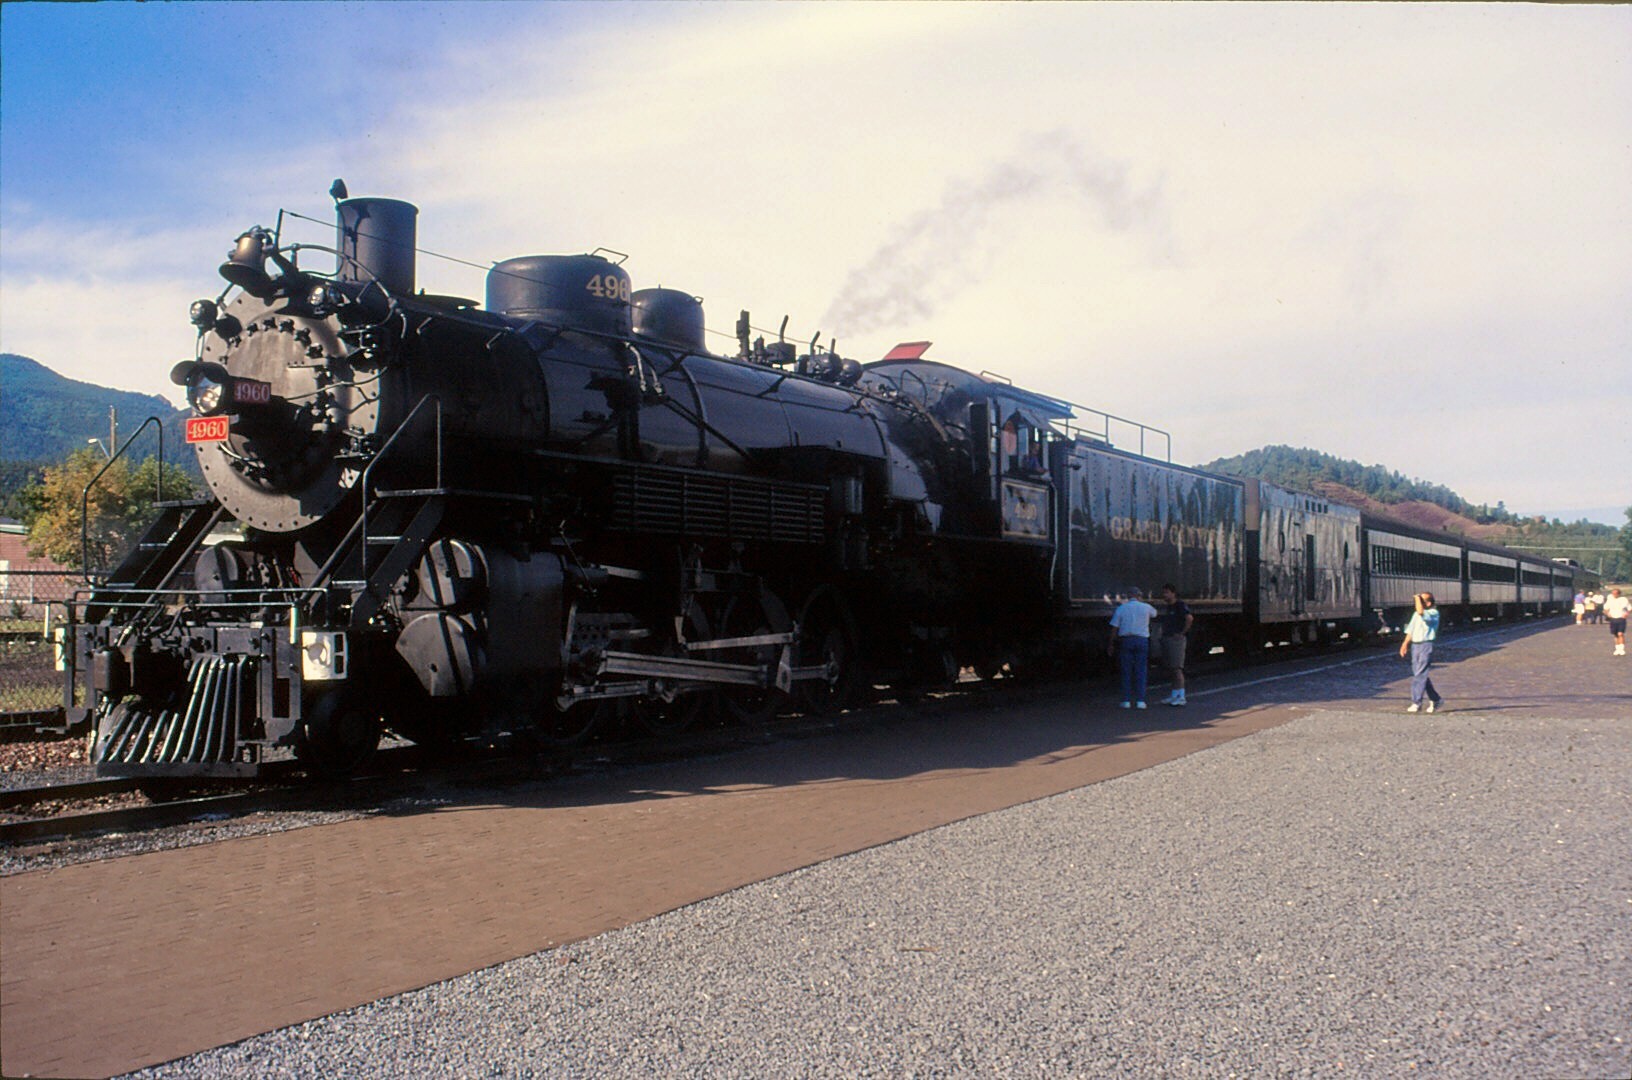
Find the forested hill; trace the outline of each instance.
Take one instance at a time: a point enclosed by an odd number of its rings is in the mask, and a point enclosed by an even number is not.
[[[1510,523],[1517,521],[1499,501],[1495,508],[1471,504],[1445,486],[1414,479],[1380,465],[1366,465],[1306,448],[1273,445],[1206,464],[1200,468],[1237,476],[1261,478],[1290,489],[1315,492],[1320,484],[1332,482],[1386,506],[1415,502],[1431,504],[1479,524]]]
[[[1516,516],[1499,501],[1495,507],[1470,503],[1445,486],[1410,478],[1379,465],[1365,465],[1310,449],[1276,445],[1213,461],[1199,467],[1205,471],[1264,479],[1286,488],[1314,494],[1415,525],[1456,533],[1549,557],[1570,557],[1616,581],[1632,577],[1632,553],[1616,527],[1584,521],[1569,523]]]
[[[0,462],[8,464],[55,461],[99,437],[105,444],[109,433],[109,408],[117,409],[119,438],[122,442],[149,416],[158,416],[165,423],[166,460],[181,461],[182,436],[178,416],[181,410],[162,397],[112,389],[70,379],[29,358],[0,352]],[[141,458],[155,452],[151,444],[145,450],[139,445],[132,448]]]

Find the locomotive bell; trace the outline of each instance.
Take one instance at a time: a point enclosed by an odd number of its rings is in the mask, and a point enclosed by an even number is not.
[[[255,227],[238,236],[236,245],[219,269],[221,276],[231,284],[260,299],[267,299],[273,295],[272,282],[264,267],[270,235],[262,227]]]

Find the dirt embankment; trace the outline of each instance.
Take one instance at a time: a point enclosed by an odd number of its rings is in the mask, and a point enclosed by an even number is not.
[[[1510,524],[1481,524],[1433,503],[1419,501],[1385,504],[1341,484],[1329,481],[1321,481],[1314,484],[1317,495],[1416,527],[1435,529],[1463,535],[1473,539],[1494,543],[1513,536],[1516,531]]]

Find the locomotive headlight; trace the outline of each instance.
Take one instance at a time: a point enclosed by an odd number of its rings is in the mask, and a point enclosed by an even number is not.
[[[192,324],[202,330],[212,327],[216,320],[219,310],[213,301],[206,299],[200,299],[193,302],[189,310],[189,317]]]
[[[220,411],[226,397],[226,386],[205,375],[199,375],[189,387],[187,395],[189,402],[197,412],[203,415],[212,415]]]
[[[332,314],[347,302],[347,298],[338,285],[332,282],[320,282],[312,286],[307,295],[307,305],[315,316],[323,318]]]
[[[219,363],[188,361],[177,365],[171,372],[172,381],[185,387],[187,401],[198,415],[209,416],[224,412],[234,399],[230,391],[233,379]]]

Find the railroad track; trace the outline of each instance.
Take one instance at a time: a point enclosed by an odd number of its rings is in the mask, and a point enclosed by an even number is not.
[[[0,823],[0,844],[11,845],[116,831],[141,831],[201,820],[225,819],[269,809],[290,809],[302,802],[319,804],[349,790],[358,798],[366,785],[399,778],[413,770],[419,753],[415,747],[383,749],[369,773],[347,781],[307,783],[302,769],[295,761],[270,762],[253,781],[194,781],[146,778],[97,778],[19,787],[0,791],[0,813],[14,818]],[[126,794],[142,802],[75,810],[74,805]]]
[[[89,780],[21,786],[0,790],[0,812],[29,807],[50,801],[76,801],[138,789],[138,781],[127,778],[102,778]]]
[[[143,806],[123,806],[0,823],[0,844],[12,845],[113,831],[128,831],[161,828],[205,819],[216,814],[223,818],[238,816],[258,808],[246,804],[253,797],[240,793],[235,793],[153,803]]]

